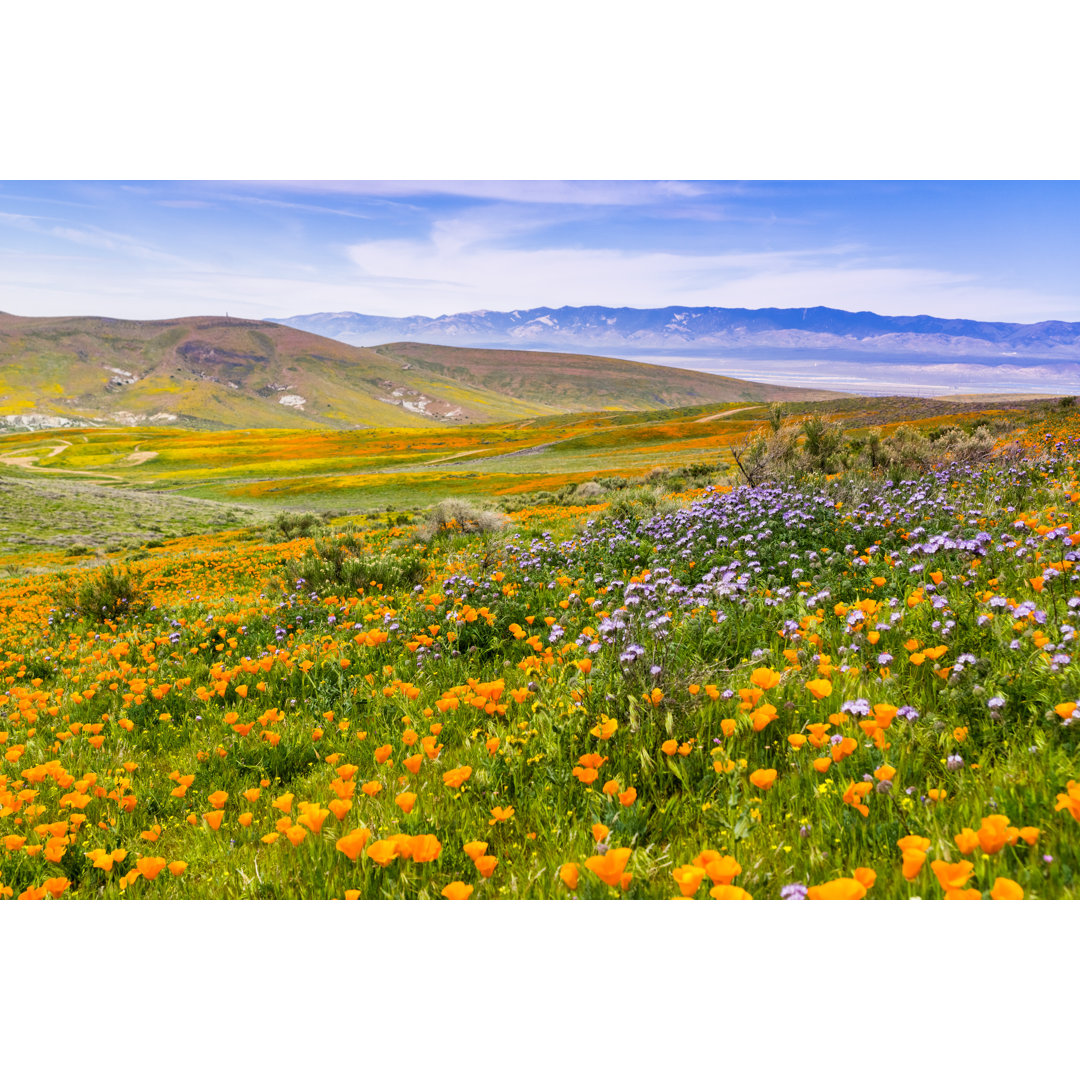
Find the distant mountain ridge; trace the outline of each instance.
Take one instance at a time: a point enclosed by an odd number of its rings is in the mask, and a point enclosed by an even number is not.
[[[940,318],[928,315],[888,316],[823,307],[750,309],[713,307],[618,308],[591,306],[585,307],[538,308],[500,312],[483,310],[435,317],[418,316],[398,318],[365,315],[353,312],[317,313],[269,320],[357,345],[374,345],[395,339],[437,344],[532,348],[681,348],[729,350],[752,348],[785,349],[831,349],[903,356],[981,357],[1065,360],[1080,360],[1080,323],[1051,321],[1029,324]]]

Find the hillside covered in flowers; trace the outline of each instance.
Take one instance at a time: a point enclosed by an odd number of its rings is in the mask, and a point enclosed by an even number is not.
[[[1080,569],[1080,431],[1047,420],[988,460],[900,472],[878,469],[723,483],[656,498],[520,508],[500,522],[445,515],[424,533],[407,526],[331,526],[287,540],[242,531],[170,542],[134,562],[5,581],[0,600],[0,896],[24,898],[385,898],[1048,899],[1080,896]]]

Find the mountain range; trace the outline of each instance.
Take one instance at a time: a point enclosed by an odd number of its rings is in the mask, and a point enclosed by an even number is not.
[[[726,352],[742,350],[832,350],[898,358],[993,358],[1014,363],[1030,360],[1080,360],[1080,323],[1051,321],[1029,324],[940,318],[927,315],[889,316],[824,307],[751,309],[712,307],[618,308],[591,306],[531,309],[502,312],[484,310],[434,317],[417,316],[394,318],[346,312],[308,314],[270,320],[360,346],[400,339],[437,344],[520,348],[634,350],[653,349]]]
[[[407,343],[365,349],[278,323],[213,316],[144,321],[92,317],[30,318],[0,313],[0,429],[106,425],[178,425],[209,429],[351,427],[429,427],[436,424],[512,420],[570,412],[670,408],[718,402],[827,399],[841,396],[827,391],[794,389],[621,359],[536,352],[499,353]]]

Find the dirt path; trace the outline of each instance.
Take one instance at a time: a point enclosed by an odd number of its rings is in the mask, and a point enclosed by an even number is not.
[[[40,459],[36,456],[20,456],[0,455],[0,464],[21,468],[27,471],[41,474],[55,476],[59,474],[87,476],[99,481],[106,480],[122,480],[123,478],[115,475],[85,470],[72,469],[60,467],[43,467],[36,463]],[[73,444],[62,440],[58,440],[44,457],[48,458],[56,456]]]
[[[757,408],[757,405],[749,405],[714,414],[696,419],[691,423],[701,423],[726,417],[750,409]]]

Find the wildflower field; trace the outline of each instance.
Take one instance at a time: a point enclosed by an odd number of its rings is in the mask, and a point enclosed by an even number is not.
[[[23,898],[385,898],[1048,899],[1080,896],[1080,569],[1080,428],[1073,413],[1033,421],[984,461],[943,460],[925,469],[856,468],[744,483],[741,475],[636,502],[601,491],[595,501],[516,508],[497,526],[450,517],[429,529],[341,522],[286,540],[250,530],[173,542],[103,567],[8,579],[0,591],[0,896]]]

